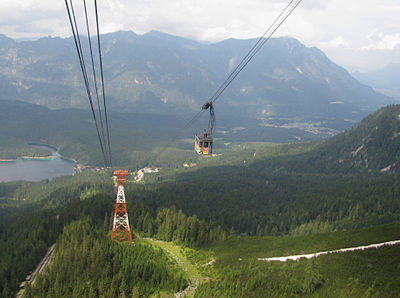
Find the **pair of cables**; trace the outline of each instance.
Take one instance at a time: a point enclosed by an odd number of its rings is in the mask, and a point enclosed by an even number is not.
[[[93,53],[86,2],[86,0],[83,0],[87,35],[89,44],[93,78],[93,83],[95,90],[97,102],[100,127],[98,124],[96,113],[94,107],[91,90],[91,86],[84,57],[73,4],[71,0],[65,0],[66,7],[81,68],[88,97],[93,116],[102,153],[104,158],[104,162],[106,166],[112,166],[112,160],[110,142],[108,121],[104,85],[104,80],[99,31],[99,24],[97,6],[97,0],[94,0],[94,5],[96,20],[98,51],[100,72],[101,76],[101,86],[103,101],[104,116],[106,124],[106,133],[104,128],[103,119],[100,102],[99,88],[98,87]],[[298,6],[303,0],[291,0],[264,33],[257,41],[240,62],[232,71],[212,96],[208,102],[212,106],[220,97],[232,82],[253,58]],[[188,128],[198,119],[205,110],[207,110],[203,108],[188,122],[172,140],[176,140]]]
[[[233,69],[226,79],[220,86],[213,95],[208,102],[212,104],[216,102],[232,82],[246,66],[254,57],[265,44],[285,21],[299,5],[303,0],[291,0],[281,12],[278,16],[248,52],[242,59],[238,65]],[[174,140],[183,134],[186,129],[193,125],[193,123],[199,119],[201,115],[206,109],[202,108],[181,130],[177,136],[173,138]]]
[[[105,166],[112,166],[112,159],[107,111],[106,104],[103,64],[102,59],[100,38],[99,29],[99,21],[97,5],[97,0],[94,0],[94,10],[96,26],[98,55],[98,62],[97,64],[100,71],[101,91],[98,85],[98,75],[96,71],[96,67],[92,42],[92,38],[90,32],[90,27],[86,0],[83,0],[83,7],[85,18],[86,30],[88,42],[88,49],[90,54],[91,70],[92,78],[89,77],[89,72],[86,65],[84,53],[82,46],[81,38],[79,32],[77,20],[74,7],[72,0],[65,0],[65,3],[77,53],[90,106],[93,118],[96,128],[97,134],[103,157]],[[92,90],[94,87],[97,104],[97,113],[96,113],[93,101]],[[100,102],[102,96],[102,105]],[[103,117],[105,121],[105,126],[104,124]]]

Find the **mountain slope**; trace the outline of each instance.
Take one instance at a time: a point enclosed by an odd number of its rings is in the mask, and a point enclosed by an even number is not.
[[[373,72],[364,72],[366,73],[356,72],[352,74],[352,75],[361,82],[368,85],[372,87],[376,90],[385,94],[393,97],[400,100],[400,64],[389,64],[382,68]]]
[[[13,100],[0,100],[0,159],[14,159],[24,155],[32,156],[40,152],[27,145],[28,142],[45,143],[57,147],[62,155],[76,160],[81,163],[95,165],[102,164],[101,152],[92,116],[89,110],[69,109],[50,110],[46,107]],[[110,111],[109,118],[111,143],[114,165],[136,167],[140,168],[152,162],[154,166],[160,166],[182,164],[185,158],[196,158],[196,154],[192,152],[193,145],[191,141],[195,132],[203,129],[202,125],[207,125],[205,117],[188,129],[176,140],[172,139],[184,125],[188,118],[167,115],[138,113],[123,113],[115,111]],[[315,135],[295,128],[289,129],[268,127],[262,128],[252,121],[247,123],[248,129],[244,130],[236,127],[230,118],[217,117],[222,124],[218,127],[226,131],[218,131],[215,135],[218,140],[218,145],[215,149],[217,153],[225,150],[226,146],[233,142],[253,141],[286,142],[296,141],[300,138],[307,140],[315,140]],[[181,153],[173,152],[166,153],[170,150],[173,151],[177,150]]]
[[[370,72],[360,73],[362,72],[356,72],[351,74],[361,82],[378,89],[392,89],[398,87],[400,84],[400,64],[389,64],[384,67],[376,71]]]
[[[324,142],[313,150],[293,160],[290,166],[302,171],[342,172],[356,172],[356,173],[368,171],[393,172],[397,172],[400,168],[400,105],[393,105],[383,108],[365,118],[357,125],[348,131],[340,134]]]
[[[349,126],[382,105],[388,103],[390,99],[359,83],[342,68],[333,63],[319,49],[306,47],[293,38],[276,38],[270,40],[225,92],[216,106],[217,115],[237,119],[237,124],[242,124],[251,119],[256,119],[260,125],[278,127],[299,127],[304,130],[317,131],[326,127],[340,130]],[[253,45],[256,40],[239,40],[231,39],[213,44],[205,44],[155,31],[142,35],[131,32],[116,32],[102,36],[107,95],[110,109],[180,115],[195,112],[212,95],[234,67]],[[87,101],[72,39],[43,38],[36,41],[22,42],[0,47],[0,85],[5,96],[48,106],[52,108],[71,107],[87,108]]]
[[[395,105],[383,108],[367,117],[358,125],[353,128],[348,132],[333,139],[325,145],[328,153],[328,154],[334,150],[339,153],[342,158],[339,162],[353,164],[351,165],[368,169],[379,170],[383,172],[393,169],[399,170],[400,163],[400,105]],[[332,142],[336,142],[336,146],[331,146]],[[329,147],[331,151],[328,151]]]
[[[0,34],[0,46],[3,47],[13,45],[15,45],[16,42],[13,39],[9,38],[6,36],[2,34]]]
[[[7,143],[0,143],[0,157],[4,153],[9,153],[14,147],[14,153],[21,151],[16,149],[25,150],[28,142],[51,144],[58,149],[61,155],[74,159],[82,163],[94,165],[102,165],[101,151],[97,137],[96,130],[91,114],[88,110],[70,109],[51,110],[45,107],[18,101],[0,100],[0,139]],[[151,151],[161,144],[165,144],[169,139],[171,135],[176,135],[177,126],[183,125],[181,119],[169,116],[111,112],[109,114],[112,149],[115,153],[114,158],[114,164],[135,166],[138,161],[141,166],[149,162]],[[21,156],[5,156],[4,159],[16,158]],[[135,150],[143,153],[133,154]]]
[[[199,158],[193,168],[185,168],[170,172],[162,172],[156,177],[148,179],[145,186],[127,186],[127,194],[143,204],[171,207],[175,206],[187,214],[214,221],[225,229],[253,235],[274,234],[303,234],[356,228],[391,222],[399,219],[399,211],[398,197],[400,191],[398,179],[400,117],[400,105],[394,105],[382,109],[366,118],[351,130],[319,143],[272,145],[259,145],[245,144],[236,147],[236,151],[208,158]]]

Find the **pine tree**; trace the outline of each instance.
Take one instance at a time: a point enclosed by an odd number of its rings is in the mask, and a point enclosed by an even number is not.
[[[108,231],[109,231],[109,219],[107,211],[105,214],[104,223],[103,225],[105,230]]]

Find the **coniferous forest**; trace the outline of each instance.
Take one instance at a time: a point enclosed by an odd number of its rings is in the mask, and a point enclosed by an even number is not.
[[[0,291],[2,298],[17,294],[20,285],[33,271],[51,245],[55,244],[55,253],[49,265],[32,286],[25,286],[24,295],[30,297],[124,297],[172,296],[189,290],[188,295],[200,297],[342,296],[351,297],[367,296],[394,297],[400,289],[399,245],[353,252],[330,254],[315,258],[282,263],[259,261],[258,258],[304,254],[370,244],[400,239],[400,212],[397,158],[394,147],[386,146],[379,149],[384,156],[392,156],[391,167],[387,171],[388,158],[380,159],[377,146],[392,139],[396,142],[398,106],[391,106],[377,112],[349,131],[327,141],[296,144],[243,143],[226,150],[223,154],[210,157],[199,157],[183,150],[186,154],[157,164],[159,173],[145,174],[143,181],[133,182],[137,168],[129,168],[132,172],[126,183],[126,196],[130,224],[134,237],[134,244],[117,243],[110,240],[115,198],[110,170],[86,171],[71,177],[63,177],[37,182],[18,182],[0,183]]]
[[[89,218],[84,218],[68,225],[64,230],[56,245],[57,253],[46,273],[40,277],[34,287],[25,293],[26,297],[58,297],[62,296],[77,297],[96,297],[101,296],[108,297],[149,296],[154,293],[166,292],[177,292],[185,287],[188,282],[179,267],[171,261],[161,249],[155,249],[148,245],[130,244],[120,244],[109,240],[106,229],[102,226],[98,226]]]
[[[0,173],[0,183],[0,298],[85,297],[230,297],[400,297],[400,80],[400,39],[395,30],[400,6],[392,0],[347,3],[346,8],[324,1],[250,1],[203,2],[175,1],[65,1],[65,5],[4,0],[0,8]],[[260,38],[254,38],[264,22],[270,23]],[[340,61],[352,74],[334,61]],[[186,36],[173,36],[179,31]]]

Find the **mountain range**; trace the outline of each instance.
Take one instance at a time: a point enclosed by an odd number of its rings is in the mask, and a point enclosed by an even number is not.
[[[147,176],[138,184],[129,177],[125,187],[130,224],[136,236],[134,245],[119,244],[109,240],[115,195],[110,178],[112,170],[88,171],[69,177],[60,177],[49,181],[0,183],[0,296],[13,297],[20,285],[32,272],[50,245],[56,244],[51,264],[32,287],[26,286],[26,297],[67,296],[178,296],[191,275],[196,297],[322,296],[355,297],[372,296],[395,297],[399,291],[399,246],[326,255],[296,262],[260,262],[258,258],[306,254],[399,239],[400,231],[399,178],[400,152],[400,105],[391,105],[379,109],[348,130],[323,141],[282,144],[262,143],[265,132],[297,131],[287,123],[334,130],[345,128],[370,111],[391,100],[358,82],[343,69],[329,61],[323,53],[314,48],[309,49],[292,39],[272,39],[269,45],[238,78],[216,104],[219,126],[243,121],[243,126],[258,124],[261,129],[249,131],[238,127],[236,132],[215,134],[215,155],[205,157],[196,155],[187,134],[171,139],[184,124],[186,114],[196,111],[204,93],[216,87],[229,71],[229,60],[244,53],[251,42],[234,40],[208,45],[155,32],[140,36],[127,31],[103,36],[105,61],[114,61],[107,64],[111,133],[114,164],[134,171],[145,166],[158,167],[160,171]],[[47,38],[32,42],[17,42],[0,35],[0,149],[20,149],[28,140],[55,145],[63,155],[91,165],[102,164],[90,111],[76,108],[87,106],[70,39]],[[260,142],[238,142],[236,138],[243,130],[247,141]]]
[[[292,38],[272,38],[232,83],[215,105],[216,117],[232,119],[241,127],[251,120],[264,127],[298,128],[314,134],[329,135],[348,128],[383,105],[393,102],[391,98],[376,92],[371,88],[358,82],[343,68],[330,61],[323,52],[316,48],[309,48]],[[211,44],[207,44],[155,31],[142,35],[129,31],[119,31],[101,36],[107,100],[110,110],[128,112],[178,115],[189,118],[211,97],[230,72],[255,43],[254,39],[243,40],[231,39]],[[3,99],[16,99],[46,106],[53,109],[66,108],[89,108],[72,38],[42,38],[35,41],[17,42],[1,34],[0,39],[0,86]]]
[[[380,69],[376,71],[368,72],[356,72],[352,74],[357,80],[372,87],[376,90],[389,96],[395,97],[396,99],[400,99],[400,64],[396,64],[392,63],[394,64],[389,64]]]

